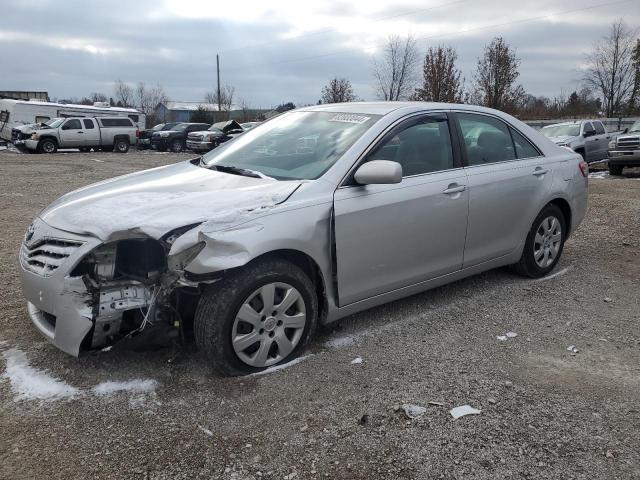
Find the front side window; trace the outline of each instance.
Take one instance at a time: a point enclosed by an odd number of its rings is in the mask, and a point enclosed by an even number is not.
[[[470,166],[512,160],[516,158],[515,150],[508,127],[502,122],[494,118],[483,115],[463,113],[458,113],[457,115],[464,140],[464,146],[466,150],[468,162]]]
[[[595,132],[595,130],[591,122],[586,122],[583,126],[583,134],[586,133],[591,133]]]
[[[435,115],[411,121],[392,132],[368,155],[367,160],[388,160],[398,162],[402,167],[404,177],[451,169],[454,168],[453,154],[448,122],[446,116]]]
[[[80,120],[76,119],[72,119],[67,121],[62,128],[64,130],[78,130],[82,128],[81,125]]]
[[[220,146],[205,155],[202,160],[210,167],[232,167],[256,171],[274,178],[284,180],[316,179],[323,175],[381,116],[370,114],[307,111],[287,112],[274,118]]]

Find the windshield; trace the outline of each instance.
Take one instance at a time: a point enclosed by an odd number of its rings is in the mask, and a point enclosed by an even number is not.
[[[557,125],[552,125],[542,128],[540,132],[547,137],[575,136],[580,136],[580,124],[559,124]]]
[[[355,141],[379,119],[380,115],[366,115],[347,113],[313,112],[298,111],[281,115],[241,135],[206,154],[203,158],[204,163],[213,166],[217,165],[252,170],[277,179],[316,179],[325,173]]]
[[[55,118],[45,122],[45,125],[49,127],[50,128],[56,128],[60,126],[63,122],[66,119],[64,118]]]
[[[161,131],[164,131],[170,130],[174,129],[172,128],[178,124],[174,123],[165,123],[167,124],[163,124],[163,126],[161,129]]]
[[[165,125],[166,124],[161,123],[156,125],[151,129],[154,131],[159,131],[163,129]]]
[[[189,125],[185,124],[178,124],[169,129],[171,130],[174,131],[184,131],[187,127]]]
[[[207,130],[213,132],[220,133],[224,133],[220,129],[214,126],[212,126],[207,129]]]
[[[640,121],[636,121],[629,129],[629,132],[640,132]]]

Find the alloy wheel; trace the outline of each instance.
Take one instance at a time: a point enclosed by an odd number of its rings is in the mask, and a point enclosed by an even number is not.
[[[562,238],[562,227],[560,221],[554,216],[548,216],[542,220],[536,232],[533,244],[534,259],[537,265],[542,268],[547,268],[554,262],[560,250]]]

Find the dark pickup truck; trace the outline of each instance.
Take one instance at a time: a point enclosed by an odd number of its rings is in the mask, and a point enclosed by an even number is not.
[[[182,152],[186,147],[186,140],[189,133],[197,131],[207,130],[210,126],[209,124],[199,123],[180,123],[170,128],[172,129],[153,132],[151,139],[151,147],[160,151],[165,151],[169,149],[174,152]]]
[[[147,149],[151,148],[151,140],[153,133],[161,131],[169,130],[180,122],[173,122],[171,123],[161,123],[156,125],[152,128],[143,130],[140,132],[140,136],[137,143],[138,149]]]

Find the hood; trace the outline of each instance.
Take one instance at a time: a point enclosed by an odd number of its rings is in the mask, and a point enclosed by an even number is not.
[[[550,140],[557,144],[562,143],[569,143],[579,137],[573,136],[558,136],[556,137],[548,137],[549,139]]]
[[[34,123],[36,124],[28,124],[16,126],[13,127],[14,130],[18,130],[22,133],[31,133],[42,128],[40,124]]]
[[[215,123],[212,126],[219,129],[220,130],[224,133],[227,133],[234,130],[243,130],[242,126],[236,121],[234,120],[231,120],[227,121]]]
[[[173,229],[214,219],[226,218],[217,224],[219,229],[231,227],[243,218],[243,213],[268,209],[286,200],[302,182],[298,181],[279,181],[268,178],[254,178],[224,173],[200,167],[189,161],[119,177],[82,188],[61,197],[40,213],[40,218],[52,227],[71,232],[91,235],[105,241],[143,235],[158,239]]]

